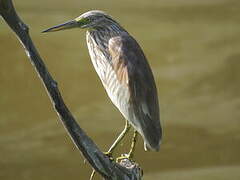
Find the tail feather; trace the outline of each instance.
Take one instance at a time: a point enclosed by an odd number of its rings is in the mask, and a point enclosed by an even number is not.
[[[143,129],[143,134],[142,134],[144,141],[144,147],[145,151],[151,150],[155,151],[159,151],[162,137],[162,130],[160,126],[158,127],[150,127],[152,126],[148,127],[144,130]]]
[[[159,151],[161,143],[162,135],[162,130],[159,119],[154,121],[147,116],[145,116],[144,119],[142,117],[141,121],[137,121],[140,122],[141,122],[140,126],[136,127],[136,128],[143,138],[144,140],[144,147],[145,151],[149,151],[150,150],[155,151]]]

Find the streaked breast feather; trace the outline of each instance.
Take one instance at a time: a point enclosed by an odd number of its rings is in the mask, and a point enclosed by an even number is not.
[[[118,70],[115,69],[105,55],[99,50],[97,50],[98,46],[97,45],[91,37],[90,35],[87,35],[87,42],[91,60],[96,71],[108,95],[113,103],[120,111],[124,116],[127,116],[128,103],[129,101],[130,94],[126,83],[122,83],[127,81],[129,80],[126,80],[126,75],[124,75],[125,72],[123,68],[124,67],[120,68],[118,66]]]

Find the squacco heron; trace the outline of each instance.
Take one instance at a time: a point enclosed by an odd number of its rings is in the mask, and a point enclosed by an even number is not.
[[[87,44],[92,63],[109,97],[113,103],[119,110],[126,120],[125,128],[124,129],[110,148],[107,153],[111,155],[113,151],[129,130],[131,126],[134,128],[134,134],[130,150],[127,157],[131,158],[133,156],[133,152],[138,132],[143,137],[145,150],[153,150],[158,151],[159,149],[162,136],[162,129],[160,123],[159,105],[157,91],[152,71],[140,46],[134,38],[116,21],[112,17],[101,11],[94,10],[85,13],[74,19],[63,24],[57,25],[42,32],[51,32],[74,28],[87,29],[86,36]]]

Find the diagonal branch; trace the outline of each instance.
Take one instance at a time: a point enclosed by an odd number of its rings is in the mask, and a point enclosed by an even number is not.
[[[94,169],[103,177],[106,179],[133,180],[137,180],[141,179],[141,171],[139,167],[134,163],[126,161],[126,159],[118,164],[110,160],[106,155],[102,153],[96,145],[86,134],[81,128],[78,124],[69,110],[65,104],[57,87],[57,83],[52,77],[48,71],[43,61],[33,43],[29,35],[29,29],[19,17],[16,12],[13,5],[12,0],[0,0],[0,14],[9,26],[16,34],[19,40],[22,44],[24,48],[29,59],[43,83],[54,107],[60,119],[76,146]]]

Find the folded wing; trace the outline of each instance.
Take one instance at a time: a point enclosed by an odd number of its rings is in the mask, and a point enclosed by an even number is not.
[[[149,148],[153,150],[159,150],[160,141],[162,136],[162,130],[160,125],[159,112],[159,108],[157,91],[153,75],[149,65],[143,52],[137,42],[131,36],[127,35],[122,35],[110,39],[108,47],[112,60],[111,59],[112,67],[114,70],[119,83],[123,85],[125,93],[129,93],[129,112],[133,112],[128,115],[128,119],[134,127],[143,137],[145,142],[146,148]]]

